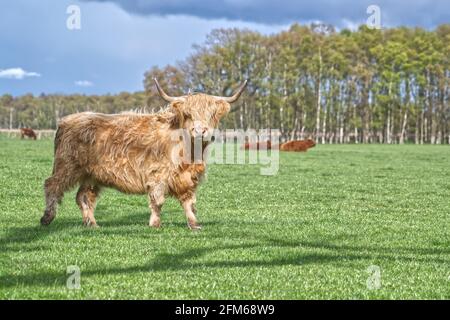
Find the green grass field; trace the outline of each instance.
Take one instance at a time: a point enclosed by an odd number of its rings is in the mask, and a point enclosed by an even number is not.
[[[49,227],[40,227],[39,221],[44,209],[43,181],[52,171],[53,141],[24,141],[0,138],[0,299],[39,298],[101,299],[106,298],[145,299],[261,299],[319,299],[450,298],[450,147],[444,146],[320,145],[306,153],[281,153],[280,170],[277,176],[259,176],[259,166],[219,165],[210,166],[207,179],[198,192],[198,209],[203,231],[193,233],[187,229],[184,215],[178,203],[169,199],[163,208],[162,228],[158,230],[147,228],[149,213],[145,196],[128,196],[109,189],[103,193],[97,208],[96,217],[101,229],[92,229],[81,227],[81,215],[74,201],[75,191],[67,194],[55,220]],[[70,264],[79,266],[81,273],[81,290],[66,288],[67,268]],[[379,267],[382,285],[377,289],[367,285],[374,276],[371,265]]]

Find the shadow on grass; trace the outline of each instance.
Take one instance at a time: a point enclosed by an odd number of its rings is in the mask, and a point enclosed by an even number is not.
[[[65,233],[69,236],[77,235],[84,236],[87,234],[80,232],[90,229],[82,226],[81,214],[79,218],[73,217],[60,217],[56,216],[55,220],[48,226],[41,226],[38,218],[33,226],[19,227],[12,226],[7,228],[4,236],[0,237],[0,247],[2,252],[15,251],[33,251],[37,249],[42,249],[42,246],[34,246],[30,247],[30,243],[34,243],[56,234]],[[140,225],[144,227],[148,224],[149,216],[149,212],[139,212],[131,214],[125,214],[119,217],[109,217],[107,212],[99,211],[97,215],[97,220],[100,226],[105,228],[112,227],[122,227]],[[180,212],[174,211],[166,211],[165,214],[175,214]],[[173,225],[182,226],[186,226],[186,224],[178,223],[170,223]],[[124,234],[130,231],[124,229]],[[117,234],[117,230],[111,232]],[[98,219],[98,215],[102,218]]]
[[[66,219],[62,221],[54,224],[50,226],[41,226],[38,220],[34,226],[20,227],[9,227],[6,231],[6,235],[0,239],[0,246],[3,252],[12,251],[17,251],[16,245],[27,245],[30,243],[44,239],[53,234],[56,234],[65,231],[74,227],[75,220],[70,219],[68,220]],[[27,251],[27,247],[21,247],[19,251]],[[32,251],[30,247],[28,251]]]
[[[213,250],[218,250],[251,249],[259,247],[261,244],[248,244],[246,245],[226,245],[214,248],[210,247],[194,248],[175,254],[162,253],[158,255],[147,264],[134,266],[109,268],[92,270],[81,270],[81,277],[93,277],[103,275],[123,275],[140,273],[191,270],[197,268],[201,269],[208,268],[237,268],[257,266],[269,267],[291,265],[303,265],[311,263],[326,263],[337,258],[333,255],[303,254],[294,257],[284,258],[276,258],[269,260],[231,261],[233,260],[208,262],[202,263],[191,260],[205,255]],[[0,284],[3,288],[18,286],[64,286],[67,277],[63,272],[45,271],[31,274],[12,276],[4,275],[0,276]]]
[[[405,248],[392,248],[369,246],[357,246],[339,245],[325,241],[289,241],[273,238],[263,238],[257,239],[253,238],[248,240],[257,241],[256,243],[207,246],[192,248],[176,253],[159,253],[147,263],[140,265],[81,270],[82,277],[90,277],[116,275],[130,275],[142,273],[213,269],[218,268],[239,268],[260,267],[269,268],[283,266],[300,266],[320,264],[346,265],[350,262],[364,260],[369,261],[414,262],[431,262],[447,265],[450,260],[437,257],[430,258],[430,255],[437,255],[448,254],[446,250],[438,248],[423,249]],[[61,272],[44,271],[40,272],[14,276],[6,275],[0,275],[0,285],[4,287],[25,286],[50,286],[65,285],[66,275]],[[272,250],[272,253],[279,253],[281,248],[299,249],[297,253],[290,251],[286,257],[274,257],[257,259],[241,260],[234,259],[210,261],[198,261],[198,259],[212,252],[231,250]],[[321,253],[310,252],[319,249]],[[330,252],[322,252],[327,249]]]

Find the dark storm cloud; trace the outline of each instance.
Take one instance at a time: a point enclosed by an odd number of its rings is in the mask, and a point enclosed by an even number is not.
[[[110,2],[118,4],[125,10],[131,13],[143,15],[188,15],[206,19],[219,19],[238,20],[268,24],[285,24],[297,21],[322,21],[343,27],[347,23],[364,23],[368,16],[366,12],[368,5],[377,5],[381,8],[382,23],[391,26],[404,25],[413,26],[432,27],[444,23],[450,23],[450,1],[446,0],[379,0],[344,0],[340,1],[330,0],[301,1],[295,0],[215,0],[211,1],[201,0],[88,0],[83,1]]]

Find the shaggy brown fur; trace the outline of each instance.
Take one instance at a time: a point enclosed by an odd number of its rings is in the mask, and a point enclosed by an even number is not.
[[[20,129],[21,135],[21,139],[24,139],[24,137],[28,137],[33,139],[36,140],[37,138],[36,133],[30,128],[22,128]]]
[[[301,152],[305,152],[310,148],[315,147],[315,145],[316,145],[314,141],[310,139],[306,140],[292,140],[285,143],[281,144],[280,149],[280,151],[288,151]]]
[[[46,210],[40,222],[44,225],[50,224],[56,215],[56,209],[66,191],[79,184],[76,201],[82,213],[84,226],[97,225],[94,215],[96,201],[102,187],[111,187],[128,194],[147,194],[151,213],[149,225],[153,227],[160,227],[160,211],[167,195],[176,197],[184,209],[189,228],[199,229],[195,213],[196,189],[206,171],[206,162],[196,163],[174,162],[172,154],[179,150],[180,156],[187,147],[180,141],[174,141],[172,134],[181,128],[189,130],[192,139],[200,134],[204,138],[217,127],[220,119],[230,111],[230,104],[222,98],[201,94],[183,96],[181,101],[172,101],[166,110],[153,114],[127,114],[109,115],[89,112],[70,115],[61,120],[55,139],[55,155],[53,173],[45,182]],[[204,141],[204,148],[209,143]]]

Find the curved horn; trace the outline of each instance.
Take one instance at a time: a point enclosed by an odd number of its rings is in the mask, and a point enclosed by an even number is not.
[[[166,94],[160,86],[156,78],[152,79],[154,80],[156,87],[161,98],[170,103],[171,102],[178,101],[182,99],[179,97],[173,97]]]
[[[232,103],[238,100],[238,99],[246,87],[248,82],[248,80],[245,80],[240,86],[237,90],[232,96],[228,97],[215,97],[224,100],[229,103]]]

